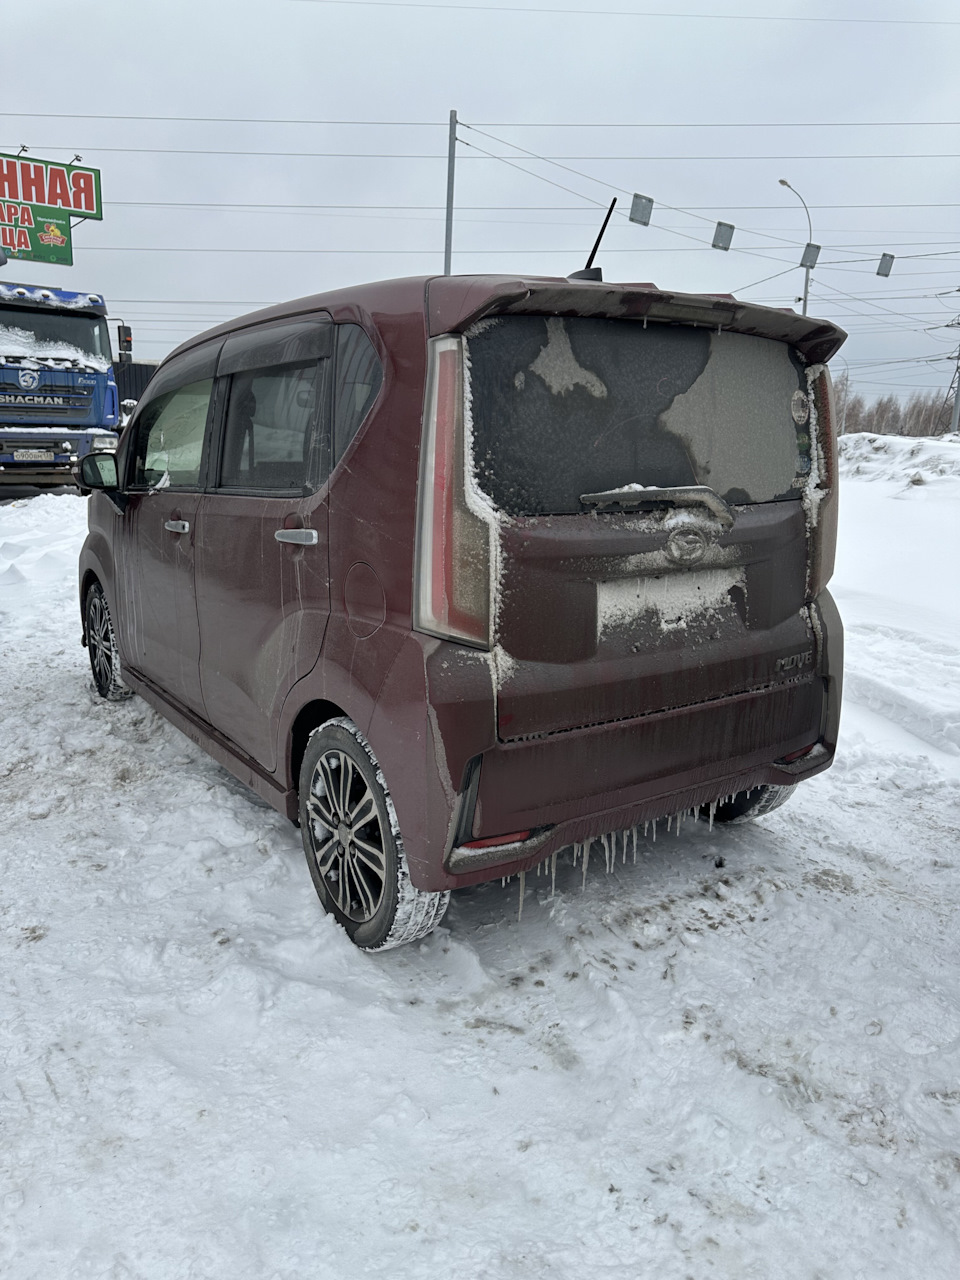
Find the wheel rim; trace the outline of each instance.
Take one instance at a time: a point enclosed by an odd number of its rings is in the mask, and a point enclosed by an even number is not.
[[[104,688],[108,686],[113,673],[113,642],[109,617],[102,595],[98,591],[91,594],[88,612],[88,646],[94,678],[99,688]]]
[[[307,802],[312,850],[318,873],[340,912],[353,921],[362,923],[374,918],[383,898],[386,870],[383,829],[374,792],[352,758],[343,751],[333,749],[324,753],[317,762]]]

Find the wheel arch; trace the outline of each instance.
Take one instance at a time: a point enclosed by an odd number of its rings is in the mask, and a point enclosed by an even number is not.
[[[79,596],[82,632],[81,644],[87,646],[86,602],[89,591],[95,583],[104,589],[102,581],[96,570],[88,566],[83,573],[81,578]]]
[[[308,702],[298,711],[288,732],[289,774],[292,787],[295,791],[299,791],[299,775],[308,740],[313,731],[328,720],[350,714],[332,700],[316,699]]]

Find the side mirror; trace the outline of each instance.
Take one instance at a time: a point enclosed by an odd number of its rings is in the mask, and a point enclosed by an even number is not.
[[[118,513],[123,514],[127,505],[127,496],[119,491],[119,484],[116,457],[112,452],[97,452],[83,455],[75,472],[81,492],[85,494],[92,490],[102,490]]]
[[[132,331],[130,327],[120,322],[117,327],[118,339],[118,363],[127,363],[132,362]]]
[[[81,486],[87,489],[118,489],[118,476],[115,454],[97,452],[87,454],[80,460],[79,475]]]

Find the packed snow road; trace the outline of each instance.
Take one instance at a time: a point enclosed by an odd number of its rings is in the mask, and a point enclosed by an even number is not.
[[[960,516],[960,441],[847,440],[836,595],[848,629],[847,693],[839,761],[779,811],[749,826],[710,832],[703,822],[648,840],[609,873],[595,854],[588,877],[561,858],[554,897],[547,878],[529,877],[521,922],[516,881],[457,894],[442,928],[421,944],[378,956],[360,954],[318,909],[296,833],[138,700],[104,705],[93,694],[79,632],[75,571],[86,505],[76,495],[48,496],[0,508],[0,804],[0,1274],[10,1280],[73,1279],[432,1277],[786,1280],[960,1275],[960,954],[960,583],[955,552]]]

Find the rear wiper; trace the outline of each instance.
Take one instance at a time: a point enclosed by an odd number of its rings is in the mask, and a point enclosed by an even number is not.
[[[735,516],[727,502],[708,486],[694,486],[662,487],[631,484],[619,488],[597,493],[580,494],[580,501],[586,506],[599,511],[616,509],[626,511],[637,511],[650,506],[706,507],[725,528],[733,526]]]

